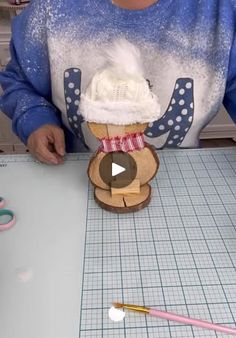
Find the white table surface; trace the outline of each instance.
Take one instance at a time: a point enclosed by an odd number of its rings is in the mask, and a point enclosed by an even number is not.
[[[26,156],[0,156],[0,164],[7,159],[7,167],[0,166],[0,195],[6,199],[6,208],[10,209],[15,212],[17,219],[16,225],[11,229],[0,233],[0,338],[75,338],[79,336],[80,303],[82,278],[84,241],[87,204],[87,161],[68,160],[65,164],[57,167],[51,167],[25,160],[31,158]],[[15,163],[13,159],[18,159]]]

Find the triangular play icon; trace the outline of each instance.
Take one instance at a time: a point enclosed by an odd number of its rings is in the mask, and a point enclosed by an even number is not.
[[[112,177],[116,176],[121,173],[127,170],[126,169],[126,168],[123,167],[115,163],[112,163]]]

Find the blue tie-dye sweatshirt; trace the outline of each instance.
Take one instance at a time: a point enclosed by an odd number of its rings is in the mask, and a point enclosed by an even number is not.
[[[161,107],[161,116],[159,120],[150,124],[145,133],[147,141],[159,148],[164,146],[175,147],[193,147],[198,145],[198,137],[201,130],[215,116],[223,102],[231,117],[236,121],[236,0],[160,0],[155,4],[143,10],[131,10],[123,9],[112,4],[111,0],[33,0],[26,10],[14,20],[12,28],[11,54],[12,58],[5,71],[0,74],[0,82],[4,90],[0,107],[13,121],[13,130],[25,143],[32,132],[45,124],[63,125],[69,132],[72,143],[85,144],[90,148],[96,148],[97,144],[79,113],[80,93],[84,91],[95,72],[100,68],[103,61],[101,56],[105,47],[117,38],[124,37],[140,48],[145,70],[145,75],[154,93],[158,96]]]

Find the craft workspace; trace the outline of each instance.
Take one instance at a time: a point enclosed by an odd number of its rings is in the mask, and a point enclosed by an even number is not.
[[[43,1],[37,0],[0,0],[0,248],[0,338],[217,338],[236,337],[236,97],[235,38],[236,10],[234,0],[225,2],[186,0],[92,0]]]
[[[202,320],[235,329],[236,305],[236,274],[235,270],[236,236],[235,226],[236,214],[236,149],[213,149],[192,150],[167,150],[159,152],[160,168],[156,177],[152,182],[152,198],[148,208],[127,214],[112,213],[99,207],[94,199],[93,187],[88,182],[86,172],[91,154],[69,155],[63,166],[49,167],[36,162],[28,155],[0,156],[0,179],[1,193],[6,199],[5,208],[13,211],[17,222],[11,229],[0,233],[0,269],[1,273],[0,306],[1,335],[6,338],[19,337],[134,337],[230,337],[231,335],[150,316],[125,310],[125,318],[119,322],[112,321],[108,315],[113,302],[118,302],[150,307],[188,317]]]

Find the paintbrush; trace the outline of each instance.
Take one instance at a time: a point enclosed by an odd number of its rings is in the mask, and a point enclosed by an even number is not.
[[[232,335],[236,335],[236,329],[234,328],[227,327],[216,324],[209,322],[197,319],[195,319],[176,314],[163,311],[160,311],[155,309],[142,306],[133,305],[129,304],[113,303],[114,308],[122,308],[133,311],[151,315],[152,316],[157,317],[168,320],[182,323],[199,327],[205,329],[217,331],[225,333]]]

